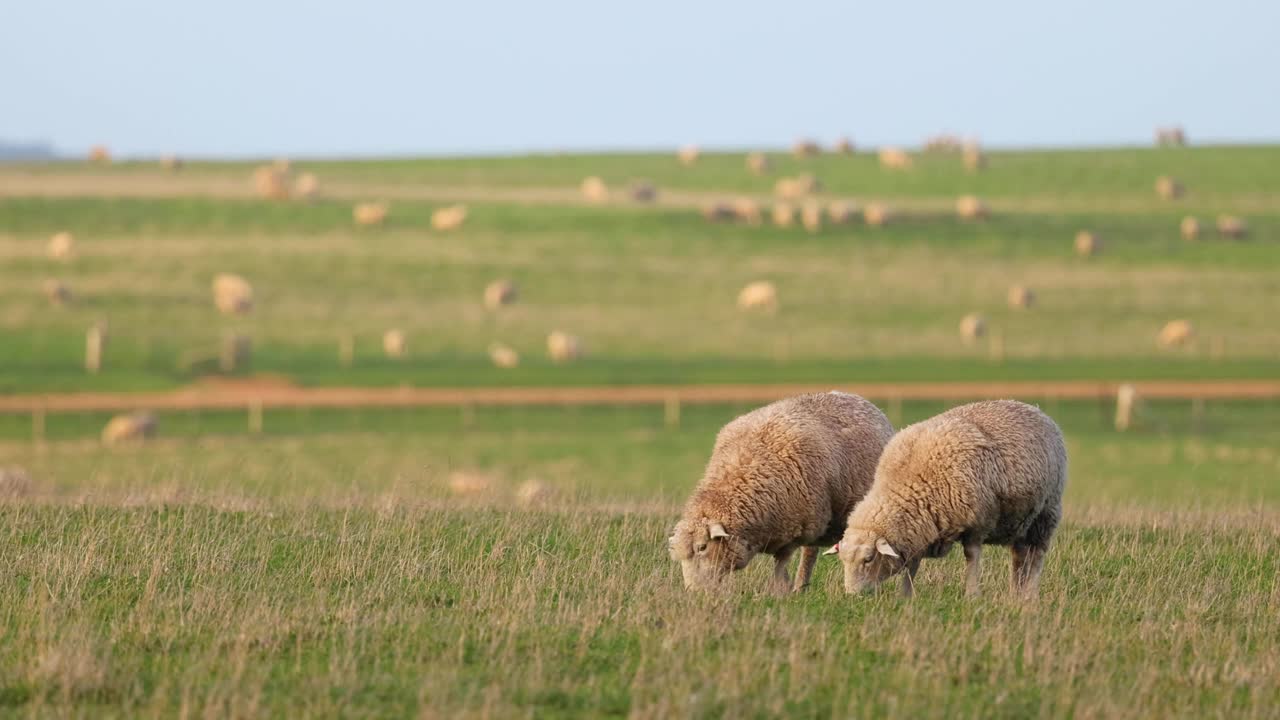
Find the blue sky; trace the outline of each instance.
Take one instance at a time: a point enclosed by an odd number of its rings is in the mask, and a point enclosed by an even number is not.
[[[192,156],[449,154],[609,148],[663,148],[691,142],[707,147],[783,146],[802,134],[827,141],[846,133],[860,144],[912,144],[943,130],[979,137],[991,146],[1065,146],[1149,143],[1154,125],[1182,124],[1192,141],[1273,141],[1280,137],[1280,3],[1272,1],[988,2],[951,3],[753,2],[485,2],[365,2],[338,7],[313,0],[227,0],[205,3],[176,0],[16,0],[0,11],[0,140],[47,140],[72,153],[102,142],[123,155],[174,152]]]

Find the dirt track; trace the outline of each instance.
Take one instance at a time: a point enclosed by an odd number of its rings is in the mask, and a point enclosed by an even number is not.
[[[79,393],[0,396],[0,411],[9,413],[86,411],[236,409],[257,406],[264,408],[370,408],[464,406],[623,405],[763,403],[794,394],[840,389],[878,400],[938,400],[957,401],[1005,397],[1032,400],[1055,399],[1106,399],[1114,396],[1118,383],[1099,381],[1016,382],[858,383],[808,384],[594,387],[426,388],[302,388],[270,385],[261,387],[211,386],[168,392],[134,393]],[[1158,381],[1134,383],[1140,396],[1148,398],[1196,399],[1280,399],[1280,381],[1233,381]]]

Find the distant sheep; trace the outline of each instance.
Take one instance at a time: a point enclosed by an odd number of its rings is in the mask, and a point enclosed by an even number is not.
[[[700,211],[704,219],[710,222],[731,222],[737,219],[738,215],[733,205],[726,202],[712,202],[703,206]]]
[[[757,553],[774,555],[774,571],[770,586],[776,592],[799,591],[808,586],[820,545],[828,544],[843,535],[847,516],[871,486],[876,461],[894,431],[884,413],[861,397],[835,391],[789,398],[758,409],[731,421],[719,432],[705,473],[689,498],[668,542],[670,557],[680,564],[685,587],[708,590],[734,571],[744,569]],[[787,566],[796,549],[804,549],[794,584],[789,580]]]
[[[821,204],[817,200],[809,199],[804,202],[800,209],[800,215],[801,223],[805,230],[811,233],[815,233],[821,230],[823,215],[823,209]]]
[[[126,444],[139,443],[154,436],[157,429],[157,421],[154,415],[148,412],[134,412],[113,417],[104,428],[101,435],[101,440],[104,445],[111,446]]]
[[[1185,216],[1180,223],[1180,232],[1183,239],[1190,241],[1198,239],[1201,232],[1201,224],[1197,218],[1193,216]]]
[[[846,201],[834,201],[828,206],[827,213],[829,221],[834,225],[843,225],[851,223],[854,219],[858,212],[858,208],[854,203]]]
[[[488,353],[491,361],[496,367],[504,369],[509,369],[517,367],[519,363],[519,355],[514,349],[500,343],[494,343],[489,346]]]
[[[989,210],[987,206],[983,201],[976,197],[971,195],[965,195],[959,197],[956,202],[956,213],[959,218],[965,220],[981,220],[986,219],[989,215]]]
[[[773,206],[771,212],[772,221],[776,227],[789,227],[793,225],[795,221],[795,207],[788,203],[784,202],[776,202]]]
[[[1160,347],[1167,348],[1180,347],[1189,343],[1194,337],[1194,329],[1191,323],[1184,319],[1169,321],[1161,330],[1156,338]]]
[[[922,148],[927,152],[955,152],[961,150],[963,143],[959,136],[943,133],[926,138]]]
[[[162,168],[170,172],[175,172],[181,169],[184,165],[184,161],[180,158],[170,154],[160,156],[159,163]]]
[[[752,152],[747,154],[746,159],[746,165],[749,171],[756,175],[764,175],[771,171],[772,165],[769,159],[764,153],[758,152]]]
[[[215,276],[212,286],[215,306],[220,312],[227,315],[248,313],[253,308],[253,288],[246,279],[238,275],[227,273],[222,273]]]
[[[91,163],[100,164],[110,164],[112,161],[112,156],[110,151],[105,145],[95,145],[90,148],[88,158]]]
[[[873,486],[849,517],[846,532],[836,548],[843,565],[845,592],[854,593],[870,590],[904,569],[903,591],[910,595],[921,559],[944,556],[955,542],[962,543],[967,564],[965,591],[970,597],[979,594],[980,558],[983,545],[1008,545],[1012,553],[1012,585],[1014,593],[1026,599],[1036,598],[1044,558],[1062,515],[1062,498],[1067,476],[1067,453],[1058,424],[1036,408],[1010,399],[967,404],[903,429],[889,441],[878,463]]]
[[[677,158],[680,163],[685,166],[692,166],[697,163],[700,156],[700,149],[695,145],[687,145],[680,148],[677,153]]]
[[[1186,138],[1183,129],[1175,126],[1171,127],[1157,128],[1155,132],[1155,142],[1157,146],[1182,146],[1186,145]]]
[[[484,290],[484,306],[490,310],[496,310],[503,306],[515,303],[518,298],[518,290],[515,284],[509,280],[503,279],[490,282]]]
[[[980,146],[975,143],[966,143],[962,151],[962,160],[964,168],[969,172],[976,172],[985,169],[987,164],[986,157]]]
[[[911,156],[905,151],[899,148],[893,147],[886,147],[879,150],[878,155],[880,166],[885,169],[900,170],[910,169],[913,164]]]
[[[821,146],[816,142],[809,139],[799,139],[792,145],[792,153],[795,157],[800,158],[814,157],[821,154]]]
[[[1019,309],[1029,309],[1035,304],[1035,294],[1031,289],[1023,285],[1013,285],[1008,289],[1007,300],[1010,308]]]
[[[633,201],[640,203],[651,203],[655,201],[657,196],[657,191],[654,185],[646,181],[638,181],[633,183],[630,189],[630,194]]]
[[[50,239],[47,250],[48,255],[51,259],[65,261],[72,259],[75,255],[75,244],[73,235],[69,232],[64,231],[54,234]]]
[[[561,364],[571,362],[581,358],[584,354],[581,340],[576,336],[560,331],[554,331],[548,336],[547,341],[548,354],[555,363]]]
[[[778,305],[778,299],[776,287],[772,282],[764,281],[755,281],[743,287],[737,296],[737,305],[739,309],[746,310],[762,309],[771,313],[776,312]]]
[[[1074,247],[1077,254],[1083,257],[1091,257],[1096,255],[1102,251],[1102,241],[1096,233],[1086,230],[1081,230],[1075,235]]]
[[[802,199],[813,193],[822,192],[822,183],[812,174],[805,173],[793,178],[780,178],[775,184],[775,195],[782,199],[793,200]]]
[[[869,226],[878,227],[887,225],[892,221],[893,215],[890,209],[882,203],[876,202],[872,202],[867,205],[863,211],[864,222]]]
[[[1179,181],[1172,177],[1168,176],[1161,176],[1156,179],[1155,188],[1158,196],[1167,200],[1177,199],[1184,194],[1184,187]]]
[[[384,353],[387,357],[394,358],[403,358],[407,353],[407,338],[405,333],[399,329],[389,329],[384,333],[382,341]]]
[[[363,202],[355,205],[352,212],[354,222],[359,226],[374,226],[381,225],[388,215],[390,206],[388,202],[380,201],[378,202]]]
[[[55,306],[63,306],[70,303],[73,297],[72,293],[67,284],[59,280],[53,279],[45,280],[43,287],[43,292],[48,301]]]
[[[833,146],[833,152],[837,154],[846,155],[851,155],[856,151],[853,142],[847,137],[840,137],[835,142]]]
[[[439,208],[433,211],[431,218],[431,226],[435,231],[445,232],[455,230],[464,224],[468,216],[468,207],[462,203]]]
[[[282,168],[276,165],[266,165],[255,168],[253,175],[253,184],[256,194],[264,199],[279,200],[287,199],[290,194],[289,172],[287,168]]]
[[[494,482],[493,478],[487,475],[471,471],[458,470],[451,473],[448,478],[448,487],[454,495],[464,497],[485,495],[493,490]]]
[[[987,322],[984,316],[978,313],[970,313],[962,318],[959,327],[960,333],[963,340],[967,343],[972,343],[985,336],[987,329]]]
[[[303,173],[294,181],[293,195],[298,198],[304,200],[314,200],[319,194],[320,187],[318,179],[313,173]]]
[[[580,186],[580,190],[582,194],[589,202],[596,203],[602,203],[607,201],[609,197],[609,192],[607,186],[602,179],[596,176],[589,176],[583,180]]]
[[[1247,225],[1244,219],[1231,215],[1220,215],[1217,219],[1216,225],[1219,234],[1222,238],[1229,239],[1240,239],[1246,236],[1248,231]]]

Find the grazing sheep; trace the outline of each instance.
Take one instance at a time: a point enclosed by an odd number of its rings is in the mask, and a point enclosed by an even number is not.
[[[959,325],[959,329],[962,339],[967,343],[971,344],[986,335],[987,326],[987,322],[984,316],[978,313],[970,313],[962,318]]]
[[[813,193],[821,192],[822,184],[816,177],[808,173],[804,173],[794,178],[780,178],[775,184],[775,195],[782,199],[793,200],[799,200]]]
[[[867,205],[863,211],[864,222],[869,226],[878,227],[885,226],[891,222],[893,215],[889,208],[884,204],[877,202],[872,202]]]
[[[732,204],[732,209],[735,219],[752,226],[759,226],[762,222],[762,214],[759,203],[752,199],[744,197],[741,197],[734,200]]]
[[[839,137],[833,145],[833,152],[838,154],[847,155],[854,155],[855,149],[853,142],[847,137]]]
[[[215,276],[212,286],[215,306],[222,314],[246,314],[253,308],[253,288],[242,276],[228,273],[221,273]]]
[[[1102,248],[1102,241],[1096,233],[1085,230],[1081,230],[1076,234],[1074,244],[1075,250],[1077,254],[1083,257],[1091,257],[1101,252]]]
[[[878,153],[878,157],[881,167],[885,169],[902,170],[910,169],[913,163],[910,155],[902,149],[894,147],[886,147],[880,149]]]
[[[987,218],[989,214],[989,210],[985,203],[975,196],[969,195],[959,196],[956,202],[956,212],[959,218],[963,220],[982,220]]]
[[[491,361],[496,367],[504,369],[509,369],[517,367],[519,363],[519,354],[513,349],[500,343],[494,343],[489,346],[488,353]]]
[[[407,353],[407,338],[405,333],[399,329],[389,329],[384,333],[382,341],[384,352],[389,358],[403,358]]]
[[[693,166],[698,160],[700,156],[700,150],[698,146],[694,145],[687,145],[680,148],[677,153],[678,161],[685,166]]]
[[[157,429],[157,421],[154,415],[148,412],[134,412],[113,417],[104,428],[101,435],[101,440],[104,445],[110,446],[128,443],[137,443],[154,436]]]
[[[851,223],[858,211],[857,207],[854,203],[847,201],[833,201],[828,207],[827,212],[828,218],[833,225],[842,225]]]
[[[52,305],[60,307],[71,302],[73,296],[71,290],[64,282],[54,279],[47,279],[43,285],[43,293]]]
[[[550,485],[538,479],[528,479],[517,488],[515,495],[516,500],[519,505],[526,508],[546,505],[554,500],[556,493]]]
[[[1185,134],[1182,127],[1157,128],[1155,132],[1155,142],[1157,146],[1184,146],[1186,142]]]
[[[794,224],[795,218],[795,208],[791,204],[784,202],[778,202],[773,205],[771,212],[772,221],[778,227],[789,227]]]
[[[976,172],[986,168],[987,163],[986,157],[980,146],[975,143],[970,142],[965,144],[962,151],[962,160],[964,168],[969,172]]]
[[[490,310],[496,310],[503,306],[513,304],[518,298],[518,290],[515,284],[509,280],[503,279],[490,282],[484,290],[484,306]]]
[[[955,152],[960,150],[963,144],[961,139],[958,136],[946,133],[943,133],[926,138],[922,148],[927,152]]]
[[[1167,348],[1180,347],[1190,342],[1194,336],[1194,328],[1190,322],[1183,319],[1171,321],[1164,325],[1157,337],[1157,341],[1160,347]]]
[[[95,145],[90,148],[88,158],[91,163],[100,164],[110,164],[112,161],[112,156],[108,148],[103,145]]]
[[[1159,197],[1168,200],[1176,199],[1182,196],[1184,192],[1184,187],[1179,181],[1172,177],[1168,176],[1159,176],[1156,181],[1155,185],[1155,189]]]
[[[809,583],[819,547],[842,536],[847,515],[871,486],[876,461],[894,431],[886,416],[873,404],[853,394],[832,392],[791,397],[758,409],[729,422],[718,434],[709,462],[669,539],[670,558],[680,564],[686,588],[707,588],[734,571],[744,569],[756,554],[767,553],[776,558],[771,587],[776,591],[803,590]],[[797,548],[804,548],[794,585],[788,580],[787,563]]]
[[[768,281],[755,281],[743,287],[737,297],[737,307],[742,310],[763,309],[770,313],[776,312],[778,307],[777,291],[775,285]]]
[[[631,185],[630,192],[632,200],[639,203],[651,203],[656,200],[657,192],[653,184],[646,181],[639,181]]]
[[[596,203],[602,203],[608,200],[609,192],[607,186],[602,179],[596,176],[589,176],[583,180],[580,186],[580,190],[582,194],[589,202]]]
[[[288,170],[277,165],[265,165],[255,168],[253,175],[253,183],[256,194],[265,199],[278,200],[288,199],[290,192]]]
[[[822,226],[823,209],[821,205],[817,200],[809,199],[802,204],[800,211],[801,224],[808,232],[813,233],[820,231]]]
[[[476,472],[459,470],[451,473],[448,478],[448,485],[451,492],[459,496],[476,496],[488,493],[493,489],[494,482],[492,477]]]
[[[903,592],[910,596],[917,568],[924,557],[943,557],[955,542],[961,543],[967,561],[966,596],[979,593],[979,559],[983,545],[1008,545],[1012,552],[1012,589],[1027,600],[1035,597],[1045,554],[1061,517],[1061,501],[1067,475],[1067,456],[1061,432],[1055,422],[1036,408],[1010,399],[967,404],[901,430],[888,444],[879,460],[874,483],[865,498],[850,514],[847,531],[835,549],[844,565],[844,585],[848,594],[868,590],[904,569]]]
[[[1015,284],[1009,288],[1007,296],[1007,301],[1010,308],[1019,309],[1029,309],[1035,304],[1035,296],[1033,291],[1025,286],[1019,284]]]
[[[1225,239],[1242,239],[1247,233],[1247,224],[1242,218],[1230,215],[1220,215],[1217,219],[1216,225],[1219,235]]]
[[[353,221],[360,226],[374,226],[381,225],[385,220],[389,212],[389,203],[385,201],[365,202],[356,204],[353,208]]]
[[[0,500],[16,499],[27,495],[31,487],[31,479],[29,474],[21,467],[14,466],[0,469]]]
[[[1190,241],[1196,240],[1200,237],[1201,227],[1199,220],[1193,216],[1185,216],[1180,223],[1180,232],[1183,239]]]
[[[55,234],[50,238],[47,250],[48,255],[51,259],[65,261],[72,259],[75,255],[74,238],[70,232],[63,231]]]
[[[294,183],[293,192],[294,196],[303,200],[314,200],[319,194],[319,184],[318,179],[313,173],[301,173]]]
[[[801,138],[797,140],[792,147],[792,152],[795,157],[800,158],[804,158],[817,156],[821,154],[821,148],[819,144],[813,140]]]
[[[547,341],[548,352],[553,362],[561,364],[570,362],[581,358],[584,354],[581,340],[577,337],[560,331],[555,331],[549,334]]]
[[[770,171],[772,166],[770,161],[766,155],[760,152],[750,152],[746,157],[746,165],[749,171],[756,175],[762,175],[766,174]]]
[[[431,215],[431,225],[434,230],[443,232],[455,230],[463,225],[468,215],[468,207],[461,203],[436,209]]]

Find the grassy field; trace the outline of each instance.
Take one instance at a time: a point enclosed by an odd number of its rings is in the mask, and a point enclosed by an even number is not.
[[[1186,403],[1155,403],[1140,431],[1117,435],[1091,402],[1047,407],[1065,427],[1072,464],[1066,523],[1048,560],[1040,605],[1023,608],[1006,598],[1007,559],[988,552],[982,600],[962,599],[958,556],[925,565],[916,599],[845,597],[833,562],[823,563],[808,595],[781,599],[762,592],[768,563],[756,563],[728,589],[711,597],[686,594],[664,547],[678,504],[699,474],[716,429],[742,407],[690,408],[678,429],[664,427],[659,411],[642,409],[483,409],[467,422],[448,412],[267,413],[262,437],[246,437],[239,414],[163,415],[162,440],[140,448],[104,449],[90,439],[101,419],[89,415],[58,419],[43,450],[32,447],[17,424],[0,427],[0,465],[27,466],[33,484],[0,504],[0,679],[0,708],[37,715],[150,716],[195,715],[492,716],[839,716],[901,712],[924,717],[981,716],[1270,717],[1280,699],[1280,484],[1275,403],[1211,403],[1197,420]],[[552,498],[531,508],[514,501],[513,490],[533,478],[552,490]],[[456,472],[488,479],[488,488],[459,496],[448,483]],[[934,414],[941,404],[907,403],[904,423]]]
[[[306,204],[201,195],[201,182],[223,178],[245,194],[249,165],[195,164],[172,178],[149,164],[96,169],[74,164],[0,170],[0,391],[174,388],[212,369],[183,361],[211,355],[224,331],[248,332],[255,340],[254,370],[287,376],[302,384],[508,385],[1021,378],[1273,377],[1280,354],[1280,333],[1269,319],[1280,310],[1280,173],[1276,147],[993,154],[988,172],[965,176],[953,156],[930,157],[911,173],[881,172],[870,157],[781,160],[780,173],[811,163],[834,195],[876,196],[918,211],[889,228],[829,227],[814,236],[796,228],[707,225],[691,206],[583,206],[571,188],[591,166],[612,177],[643,176],[688,192],[766,192],[774,179],[748,176],[738,155],[710,156],[691,170],[664,156],[559,157],[301,164],[355,197],[443,185],[481,193],[464,228],[454,234],[429,231],[429,213],[443,202],[424,197],[396,200],[385,228],[355,229],[348,198]],[[247,318],[223,319],[211,307],[209,284],[222,271],[240,272],[255,284],[257,308]],[[1184,242],[1177,223],[1190,211],[1209,224],[1219,211],[1245,214],[1252,232],[1247,242]],[[743,314],[733,304],[739,287],[761,278],[777,284],[781,307],[777,315]],[[556,367],[545,358],[545,336],[555,328],[581,335],[590,355],[574,367]],[[84,331],[101,318],[113,327],[104,373],[87,377],[82,371]],[[23,185],[88,173],[103,196],[32,196]],[[961,223],[946,214],[954,195],[979,191],[998,211],[987,223]],[[486,282],[509,277],[521,286],[521,303],[495,314],[479,302]],[[1177,317],[1193,321],[1199,335],[1191,347],[1172,352],[1156,348],[1155,334]],[[961,344],[956,325],[968,311],[986,314],[999,347]],[[1102,256],[1086,260],[1072,255],[1071,237],[1080,228],[1095,228],[1107,243]],[[1190,188],[1187,198],[1171,203],[1155,198],[1151,182],[1161,171],[1178,175]],[[66,264],[45,257],[47,238],[62,229],[76,234],[78,257]],[[380,337],[392,326],[408,332],[410,356],[396,362],[381,356]],[[511,372],[490,367],[485,351],[497,340],[521,352],[521,367]],[[482,193],[505,184],[567,191],[527,202]],[[64,280],[77,296],[68,308],[51,309],[40,288],[50,277]],[[1008,309],[1005,293],[1016,282],[1033,287],[1038,303],[1030,312]],[[149,193],[172,185],[177,197],[110,197],[142,178]],[[339,364],[339,337],[355,338],[354,366]]]

